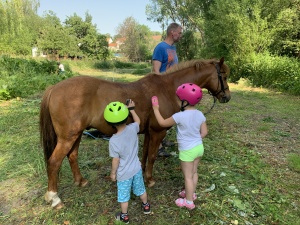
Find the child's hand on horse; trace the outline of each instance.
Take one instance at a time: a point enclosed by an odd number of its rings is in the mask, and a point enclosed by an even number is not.
[[[131,100],[133,99],[127,99],[126,104],[128,108],[135,107],[135,105],[134,101]]]
[[[154,96],[151,98],[153,109],[159,109],[159,105],[158,98],[157,96]]]

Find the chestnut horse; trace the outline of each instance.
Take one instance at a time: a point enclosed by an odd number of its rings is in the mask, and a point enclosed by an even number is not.
[[[48,189],[45,195],[45,200],[52,203],[52,207],[57,208],[63,207],[63,204],[57,193],[58,189],[58,172],[61,166],[63,159],[67,156],[73,175],[75,184],[79,186],[84,186],[89,182],[82,177],[78,164],[78,150],[83,131],[90,128],[95,128],[104,134],[111,135],[117,131],[106,123],[103,116],[103,112],[106,105],[113,101],[119,101],[125,103],[128,98],[132,99],[136,105],[135,109],[141,120],[140,127],[140,133],[145,134],[144,139],[142,163],[145,180],[149,187],[153,186],[155,182],[152,177],[153,165],[156,158],[159,145],[165,136],[167,129],[159,126],[156,120],[152,109],[151,98],[154,95],[158,96],[160,105],[160,111],[163,117],[169,117],[180,110],[181,103],[175,93],[177,87],[183,83],[191,82],[205,88],[216,98],[222,103],[227,103],[230,99],[230,93],[227,82],[227,77],[229,73],[229,68],[224,62],[223,58],[220,60],[196,60],[184,62],[175,66],[162,75],[154,74],[149,74],[134,82],[123,83],[119,82],[113,82],[87,76],[78,76],[64,80],[48,88],[44,93],[40,109],[40,133],[47,167],[48,183]],[[129,116],[128,123],[132,122],[132,118]]]

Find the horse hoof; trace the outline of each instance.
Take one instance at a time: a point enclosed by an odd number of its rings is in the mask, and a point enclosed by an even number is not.
[[[80,182],[79,186],[81,187],[85,187],[88,183],[88,180],[84,179]]]
[[[148,183],[148,187],[153,187],[155,185],[155,181],[154,180],[150,180]]]
[[[64,206],[64,205],[61,201],[60,203],[53,207],[53,209],[58,210],[63,208]]]
[[[84,187],[88,184],[88,180],[84,179],[80,180],[82,181],[75,181],[74,184],[75,186]]]

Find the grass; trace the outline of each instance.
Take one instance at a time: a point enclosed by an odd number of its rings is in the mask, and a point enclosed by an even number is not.
[[[255,225],[260,224],[271,225],[299,225],[300,211],[299,172],[300,126],[299,97],[287,95],[264,89],[255,89],[242,84],[231,84],[232,98],[228,104],[217,104],[206,116],[210,135],[204,140],[205,152],[199,168],[199,180],[197,191],[199,197],[195,202],[197,208],[191,212],[175,206],[174,201],[184,183],[177,155],[166,159],[158,158],[154,166],[155,187],[147,188],[153,212],[147,216],[141,214],[139,198],[133,196],[129,204],[130,224],[161,224],[226,225],[234,224]],[[79,163],[82,173],[90,181],[87,187],[79,188],[72,185],[72,175],[67,160],[64,161],[60,172],[59,195],[65,203],[65,208],[55,211],[43,200],[47,187],[47,180],[38,130],[40,94],[27,99],[15,99],[0,103],[0,224],[6,225],[11,224],[116,224],[113,215],[120,209],[116,199],[116,186],[109,179],[111,161],[108,155],[108,142],[102,139],[95,140],[83,135],[79,153]],[[140,77],[129,74],[112,73],[85,69],[83,73],[108,79],[134,80]],[[205,112],[211,107],[212,101],[207,94],[199,108]],[[175,140],[175,129],[171,129],[167,138]],[[170,147],[169,152],[178,153],[176,147]],[[72,69],[73,71],[82,73],[81,69]],[[140,148],[142,148],[142,136],[140,136]]]
[[[290,153],[289,155],[288,153],[287,160],[288,160],[290,169],[294,170],[295,171],[300,172],[300,155],[296,153]]]

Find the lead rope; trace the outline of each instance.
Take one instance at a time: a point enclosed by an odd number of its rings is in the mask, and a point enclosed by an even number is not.
[[[217,70],[218,76],[218,78],[220,82],[218,82],[218,86],[219,88],[219,83],[221,83],[221,91],[224,91],[224,85],[221,78],[220,77],[220,69],[219,64],[216,64],[215,66]],[[214,101],[213,104],[209,110],[205,113],[203,114],[206,115],[211,112],[214,107],[216,103],[217,98],[215,96],[214,97],[210,91],[209,94],[213,97]]]
[[[209,110],[205,113],[203,114],[206,115],[211,112],[214,107],[216,103],[216,99],[218,99],[216,97],[212,96],[214,100],[213,104]]]

